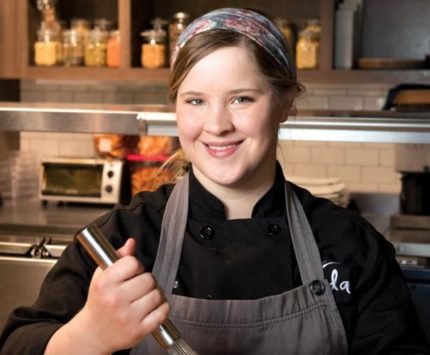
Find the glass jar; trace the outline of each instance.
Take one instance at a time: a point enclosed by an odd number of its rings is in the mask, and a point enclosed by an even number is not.
[[[88,20],[81,18],[75,18],[71,20],[71,24],[70,29],[76,31],[81,34],[85,47],[85,44],[88,39],[90,28],[90,23]]]
[[[286,39],[289,47],[292,50],[294,50],[295,46],[294,40],[295,42],[294,29],[293,24],[285,18],[281,18],[277,17],[279,18],[275,18],[275,22],[279,28]]]
[[[319,65],[320,39],[318,34],[316,32],[307,30],[306,29],[300,32],[296,47],[296,63],[297,69],[318,69]]]
[[[314,35],[318,37],[318,39],[320,39],[322,30],[321,25],[321,23],[319,19],[308,19],[306,22],[306,26],[305,28],[306,30],[314,33]]]
[[[144,68],[153,69],[164,67],[166,64],[166,46],[165,42],[166,38],[166,32],[163,30],[149,30],[141,33],[141,35],[143,38],[143,42],[141,52],[141,63]]]
[[[85,45],[85,53],[84,58],[85,66],[96,67],[102,67],[106,66],[106,59],[107,41],[108,33],[105,31],[98,29],[90,30],[87,42]]]
[[[75,30],[67,30],[63,32],[62,41],[62,56],[64,66],[79,66],[83,65],[84,59],[84,47],[83,34]]]
[[[109,38],[107,42],[107,66],[111,68],[118,68],[120,65],[120,34],[119,30],[115,30],[110,32]]]
[[[94,19],[94,29],[100,29],[106,31],[111,31],[113,28],[113,21],[109,20],[105,18],[96,18],[98,19]]]
[[[60,35],[58,31],[48,28],[40,28],[37,34],[38,38],[34,45],[34,61],[37,66],[54,66],[60,63],[61,58],[61,54]]]
[[[173,15],[173,19],[169,26],[168,30],[169,34],[169,55],[172,55],[173,52],[176,44],[177,40],[188,24],[189,22],[190,15],[184,12],[178,12]]]

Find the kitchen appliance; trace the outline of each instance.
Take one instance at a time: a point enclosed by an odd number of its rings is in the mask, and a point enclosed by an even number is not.
[[[88,227],[83,229],[76,235],[76,239],[82,244],[85,249],[97,264],[104,270],[120,258],[115,250],[100,230],[93,224]],[[161,347],[167,350],[170,355],[198,355],[181,337],[180,333],[169,319],[166,319],[152,334],[155,339]]]
[[[106,204],[127,203],[130,198],[130,181],[124,161],[120,160],[80,158],[47,158],[42,160],[41,167],[39,185],[39,199],[44,202],[50,201],[65,202]]]
[[[430,305],[427,301],[430,297],[430,145],[418,144],[397,144],[395,150],[395,168],[401,175],[400,211],[390,216],[390,228],[388,238],[394,245],[396,249],[396,257],[400,264],[422,327],[429,342],[430,340]]]

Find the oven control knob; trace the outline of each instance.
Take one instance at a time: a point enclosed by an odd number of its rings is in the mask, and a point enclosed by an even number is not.
[[[111,193],[113,191],[113,187],[111,185],[107,185],[105,188],[105,190],[107,193]]]
[[[111,170],[110,169],[107,173],[107,175],[110,179],[111,178],[114,176],[114,172]]]

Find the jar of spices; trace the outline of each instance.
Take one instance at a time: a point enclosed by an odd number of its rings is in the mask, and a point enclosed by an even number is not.
[[[300,32],[296,47],[296,65],[298,69],[317,69],[319,66],[319,61],[320,41],[319,37],[314,31],[308,31],[306,29]]]
[[[169,26],[168,30],[169,34],[169,55],[172,55],[173,52],[176,44],[177,40],[188,24],[189,23],[190,15],[184,12],[178,12],[173,15],[173,19]]]
[[[85,66],[98,67],[102,67],[106,66],[106,58],[107,42],[108,32],[98,29],[94,29],[89,32],[87,43],[85,45],[85,53],[84,58]]]
[[[295,45],[294,40],[295,42],[295,40],[293,24],[285,18],[281,18],[277,17],[279,18],[275,18],[275,22],[279,28],[286,39],[290,49],[294,51]]]
[[[144,68],[153,69],[164,67],[166,64],[166,32],[160,29],[158,30],[148,30],[141,33],[142,38],[143,36],[143,41],[141,53],[141,63]]]
[[[107,66],[111,68],[118,68],[120,65],[120,34],[119,30],[115,30],[110,32],[109,38],[107,42]]]
[[[61,55],[60,35],[58,31],[48,28],[40,28],[37,34],[37,40],[34,45],[34,50],[35,54],[34,59],[36,65],[41,66],[54,66],[60,63]]]
[[[62,41],[63,66],[79,66],[83,65],[84,59],[84,47],[83,34],[75,30],[67,30],[63,32]]]

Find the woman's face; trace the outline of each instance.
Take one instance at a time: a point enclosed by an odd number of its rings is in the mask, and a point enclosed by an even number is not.
[[[196,176],[205,187],[213,184],[233,187],[253,186],[273,175],[275,166],[277,135],[279,123],[286,120],[289,108],[286,104],[281,105],[277,99],[274,90],[261,74],[249,51],[243,46],[221,48],[201,59],[190,71],[179,87],[176,104],[177,123],[181,145],[192,164]]]

